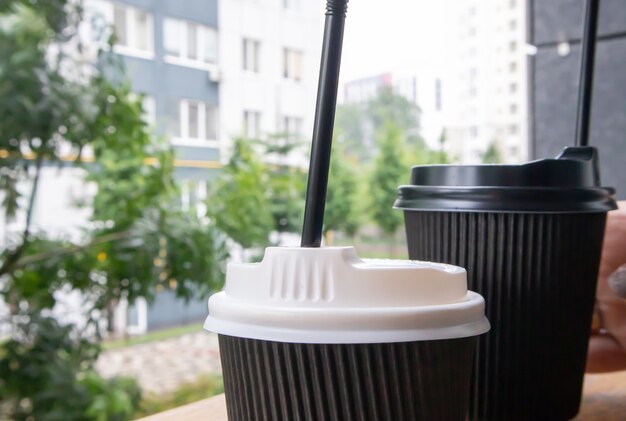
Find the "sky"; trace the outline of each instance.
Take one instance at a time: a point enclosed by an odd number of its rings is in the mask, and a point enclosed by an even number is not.
[[[348,5],[348,11],[345,31],[341,78],[343,82],[391,71],[418,72],[420,65],[436,65],[446,62],[445,54],[448,37],[453,21],[446,14],[446,4],[453,0],[351,0]]]

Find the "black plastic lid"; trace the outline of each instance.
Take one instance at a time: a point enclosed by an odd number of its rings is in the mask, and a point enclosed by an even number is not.
[[[597,149],[593,147],[568,147],[555,159],[543,159],[520,165],[438,165],[416,166],[412,168],[411,185],[398,187],[399,195],[394,207],[405,210],[464,211],[491,212],[558,213],[604,212],[617,208],[614,198],[615,189],[601,187]]]

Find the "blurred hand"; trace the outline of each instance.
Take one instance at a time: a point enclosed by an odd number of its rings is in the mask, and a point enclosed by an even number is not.
[[[606,231],[599,273],[597,293],[596,312],[590,340],[587,364],[587,372],[593,373],[626,370],[626,297],[622,298],[616,294],[609,284],[609,277],[614,281],[623,280],[626,268],[626,202],[619,202],[619,209],[608,214]]]

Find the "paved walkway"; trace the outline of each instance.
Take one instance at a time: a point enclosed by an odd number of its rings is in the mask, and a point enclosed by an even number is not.
[[[174,338],[102,352],[95,367],[105,377],[120,375],[135,377],[145,392],[164,393],[176,390],[181,384],[195,381],[199,375],[221,373],[217,335],[203,331],[195,333],[187,334]]]

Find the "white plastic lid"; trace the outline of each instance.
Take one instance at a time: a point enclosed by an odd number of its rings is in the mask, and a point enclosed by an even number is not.
[[[484,314],[484,300],[480,295],[467,290],[466,271],[459,267],[428,262],[387,260],[361,260],[352,247],[304,248],[267,248],[262,262],[250,264],[228,264],[225,289],[209,298],[209,315],[204,325],[205,329],[229,336],[292,343],[386,343],[459,338],[478,335],[487,332],[490,326]]]

